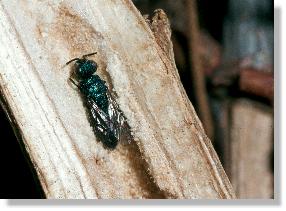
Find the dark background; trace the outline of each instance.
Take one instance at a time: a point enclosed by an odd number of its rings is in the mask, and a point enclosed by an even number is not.
[[[0,179],[0,198],[21,198],[25,199],[30,198],[42,198],[44,196],[39,183],[36,177],[35,172],[31,165],[26,152],[24,148],[23,149],[23,144],[19,144],[20,140],[18,141],[16,137],[8,119],[2,107],[0,105],[0,139],[1,143],[0,152],[0,164],[1,168]]]

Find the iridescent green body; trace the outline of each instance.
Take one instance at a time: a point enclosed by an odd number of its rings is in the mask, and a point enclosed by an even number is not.
[[[121,138],[125,137],[128,141],[130,136],[129,127],[123,114],[118,105],[112,96],[106,85],[106,82],[97,75],[95,73],[97,69],[97,63],[92,60],[85,59],[88,56],[94,55],[96,53],[92,53],[83,56],[82,58],[75,58],[66,63],[68,64],[75,61],[73,76],[77,76],[69,79],[79,88],[85,99],[85,102],[90,112],[90,117],[91,123],[96,133],[105,146],[111,149],[114,149]]]
[[[100,109],[101,109],[106,113],[108,113],[108,99],[106,93],[108,89],[106,85],[105,86],[105,81],[104,81],[97,75],[91,75],[90,77],[83,79],[80,81],[79,86],[81,92],[88,97],[93,99],[96,103]]]
[[[91,60],[80,60],[76,62],[77,68],[78,66],[77,70],[76,75],[77,73],[78,78],[80,78],[79,83],[79,88],[80,90],[85,96],[94,100],[100,109],[101,109],[106,113],[108,113],[108,101],[106,93],[108,89],[103,80],[97,75],[93,75],[97,67],[97,64]]]

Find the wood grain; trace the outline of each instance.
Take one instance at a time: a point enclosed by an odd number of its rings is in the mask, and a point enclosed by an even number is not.
[[[21,134],[21,140],[28,152],[39,178],[47,198],[226,198],[235,198],[234,193],[214,150],[181,84],[174,62],[167,19],[162,10],[156,13],[164,19],[155,18],[151,28],[129,0],[65,1],[35,1],[14,1],[2,0],[0,4],[0,86],[7,106],[11,112],[10,115]],[[117,96],[117,100],[131,127],[134,140],[129,144],[123,142],[113,151],[104,149],[101,143],[97,141],[88,120],[88,116],[78,91],[68,83],[70,67],[64,65],[69,59],[95,51],[99,53],[92,58],[100,65],[98,73],[107,83]],[[162,24],[166,33],[159,34],[155,32]],[[161,21],[160,26],[155,26],[156,20]]]

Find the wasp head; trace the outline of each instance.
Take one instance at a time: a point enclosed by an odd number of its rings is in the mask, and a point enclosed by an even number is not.
[[[82,56],[82,58],[75,58],[66,63],[66,65],[70,64],[70,63],[75,61],[74,70],[74,72],[77,78],[80,79],[84,79],[88,78],[96,72],[97,68],[97,63],[92,60],[90,60],[86,59],[86,58],[95,54],[97,54],[97,52],[92,52],[94,53],[87,54]]]
[[[92,60],[82,59],[80,59],[75,62],[75,73],[78,78],[83,79],[87,78],[94,74],[96,72],[97,68],[97,63]]]

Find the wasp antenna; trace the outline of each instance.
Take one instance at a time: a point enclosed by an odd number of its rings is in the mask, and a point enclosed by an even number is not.
[[[71,60],[66,63],[66,65],[67,65],[74,61],[81,60],[79,58],[75,58]]]
[[[82,58],[84,58],[97,54],[97,52],[92,52],[94,53],[90,53],[82,56]]]

